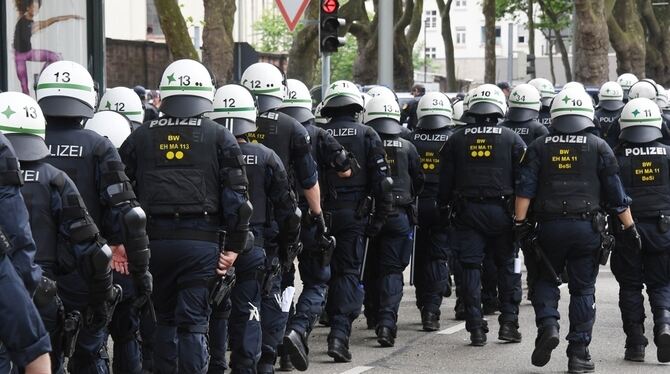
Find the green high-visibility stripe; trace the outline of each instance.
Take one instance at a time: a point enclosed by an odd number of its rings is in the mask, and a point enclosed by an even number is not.
[[[452,112],[452,110],[447,108],[421,108],[420,111],[442,111],[450,113]]]
[[[556,112],[574,111],[587,112],[593,112],[593,110],[592,109],[584,108],[556,108],[551,110],[551,113]]]
[[[519,101],[509,100],[509,103],[521,105],[529,105],[540,104],[540,102],[523,102]]]
[[[254,111],[257,109],[254,107],[235,107],[233,108],[218,108],[214,109],[214,112],[237,112],[250,111]]]
[[[362,101],[362,97],[351,93],[336,93],[329,95],[323,100],[324,102],[329,99],[334,97],[341,96],[347,96],[356,98],[357,97],[361,99]]]
[[[654,118],[636,119],[620,119],[620,122],[629,123],[643,122],[647,122],[662,121],[662,118],[660,118],[656,117],[658,118]]]
[[[601,97],[606,98],[610,98],[621,99],[623,96],[623,94],[619,95],[600,95]]]
[[[12,126],[4,125],[0,125],[0,131],[2,131],[12,133],[30,134],[33,135],[44,135],[46,130],[42,129],[37,129],[17,128]]]
[[[289,99],[282,101],[285,103],[312,103],[312,101],[311,100],[303,99]]]
[[[212,87],[204,86],[161,86],[160,89],[162,91],[212,91]]]
[[[138,111],[130,112],[120,111],[119,113],[126,115],[142,115],[143,113],[144,112]]]
[[[80,90],[85,91],[89,91],[87,92],[93,91],[93,87],[82,85],[70,83],[43,83],[37,85],[37,89],[62,88]]]
[[[388,115],[396,117],[400,117],[400,115],[399,113],[389,112],[371,112],[367,114],[370,115]]]
[[[281,90],[281,88],[277,87],[278,88],[260,89],[251,89],[252,93],[257,94],[261,94],[277,92]]]
[[[501,105],[505,104],[501,101],[493,99],[483,98],[474,98],[470,100],[469,104],[471,107],[473,103],[482,102],[488,102]]]

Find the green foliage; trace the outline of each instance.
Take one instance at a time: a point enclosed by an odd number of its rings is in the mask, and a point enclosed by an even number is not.
[[[253,45],[258,52],[288,52],[291,46],[294,36],[303,26],[300,22],[293,33],[290,32],[282,16],[271,11],[265,11],[260,19],[253,24],[253,29],[256,34],[260,36],[259,41]]]
[[[500,19],[505,17],[509,15],[516,21],[520,13],[525,13],[528,6],[528,0],[496,0],[495,4],[496,8],[496,19]]]
[[[338,52],[331,55],[331,81],[342,80],[353,80],[353,65],[355,61],[357,53],[357,46],[355,38],[348,36],[346,44],[338,49]]]
[[[536,0],[533,2],[536,9],[539,7],[540,12],[535,12],[535,27],[538,29],[544,29],[561,30],[567,28],[570,24],[573,7],[573,2],[570,0]],[[496,19],[502,18],[506,16],[511,16],[516,21],[522,13],[526,13],[529,2],[528,0],[496,0]],[[555,22],[548,14],[556,15]]]

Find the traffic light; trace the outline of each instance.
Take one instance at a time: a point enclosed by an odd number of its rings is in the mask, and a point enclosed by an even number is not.
[[[345,44],[345,37],[338,37],[338,29],[346,24],[345,20],[341,18],[338,18],[339,1],[335,0],[318,0],[321,1],[319,22],[320,28],[319,26],[320,49],[321,53],[330,53],[337,52],[338,48]]]
[[[526,56],[527,63],[526,74],[530,75],[534,77],[535,73],[535,56],[532,54],[530,54]]]

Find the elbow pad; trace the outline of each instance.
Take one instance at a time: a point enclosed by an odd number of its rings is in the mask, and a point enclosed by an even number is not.
[[[19,167],[18,160],[13,157],[8,157],[0,160],[0,186],[23,186],[23,181],[22,176]]]
[[[85,279],[89,279],[89,285],[90,301],[93,303],[98,302],[102,302],[108,299],[112,288],[112,274],[110,264],[112,253],[110,248],[105,244],[97,243],[94,250],[88,253],[82,260],[81,266],[83,275]]]
[[[110,161],[104,164],[101,177],[101,181],[102,185],[106,186],[105,192],[111,206],[115,206],[126,201],[132,201],[137,200],[133,190],[129,179],[125,173],[123,163],[116,161]]]
[[[239,193],[246,193],[248,186],[248,181],[245,170],[241,167],[237,168],[225,168],[221,169],[222,184],[226,187],[231,189]]]
[[[333,162],[331,166],[338,172],[342,172],[351,169],[351,161],[347,153],[344,149],[340,149],[335,155]]]
[[[249,221],[253,212],[252,202],[246,201],[240,205],[237,212],[238,221],[232,231],[228,236],[227,245],[227,249],[239,253],[245,253],[252,248],[254,241],[254,236],[249,230]]]
[[[288,216],[284,224],[284,229],[283,227],[284,235],[284,239],[286,244],[292,244],[298,241],[300,236],[300,226],[302,218],[302,213],[300,209],[296,207],[294,212]]]
[[[88,241],[93,241],[97,240],[99,236],[99,232],[98,228],[86,209],[80,196],[78,195],[67,195],[65,198],[65,204],[62,210],[62,219],[66,222],[70,222],[68,229],[70,241],[74,243],[80,243]]]
[[[123,215],[124,237],[124,242],[129,262],[129,269],[131,273],[144,273],[148,267],[150,257],[149,244],[149,240],[146,231],[146,215],[143,209],[139,206],[131,207],[128,205]]]

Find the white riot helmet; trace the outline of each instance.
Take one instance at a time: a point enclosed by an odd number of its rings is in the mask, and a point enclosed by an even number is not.
[[[644,98],[650,99],[655,102],[658,93],[657,90],[656,84],[649,80],[644,79],[637,82],[630,87],[629,94],[629,99]]]
[[[462,121],[462,119],[464,112],[464,102],[465,101],[461,100],[456,102],[453,105],[453,121],[456,126],[463,126],[467,124],[467,123]]]
[[[576,88],[586,91],[584,86],[582,83],[574,81],[573,81],[566,83],[562,88],[562,90]]]
[[[376,131],[381,134],[396,135],[401,133],[402,131],[400,123],[400,109],[397,102],[389,97],[380,95],[372,98],[366,106],[363,118],[363,123],[371,127]]]
[[[624,105],[623,99],[624,95],[622,87],[616,82],[611,81],[603,84],[599,91],[598,98],[599,100],[598,107],[606,110],[613,111],[617,111],[621,109]]]
[[[107,110],[114,111],[126,116],[131,122],[138,124],[142,124],[144,119],[144,107],[141,100],[134,90],[126,87],[116,87],[107,90],[100,100],[98,111]]]
[[[315,121],[316,124],[322,124],[320,125],[326,124],[329,122],[329,118],[322,116],[321,111],[323,104],[321,101],[316,107],[314,111]]]
[[[91,130],[109,139],[116,149],[120,148],[123,143],[130,134],[131,132],[131,125],[127,117],[119,113],[112,111],[102,111],[95,114],[93,118],[89,119],[85,124],[85,129]]]
[[[619,120],[621,127],[620,139],[635,143],[646,143],[658,139],[662,137],[661,127],[663,121],[659,107],[655,102],[646,98],[631,99],[624,107]]]
[[[624,73],[619,76],[616,81],[622,88],[624,96],[624,100],[628,100],[628,94],[631,87],[634,84],[639,80],[636,76],[630,73]]]
[[[428,92],[419,99],[417,106],[417,128],[428,129],[439,129],[453,124],[452,120],[453,112],[449,98],[441,92]]]
[[[207,112],[212,111],[212,104],[215,90],[213,84],[213,80],[207,68],[198,61],[187,59],[183,59],[172,62],[163,73],[160,84],[160,88],[162,100],[161,102],[160,111],[172,117],[184,118],[197,116]]]
[[[284,99],[280,109],[280,111],[292,117],[301,123],[305,123],[314,119],[314,115],[312,112],[312,100],[309,89],[307,88],[305,84],[298,80],[294,79],[287,79],[287,95]]]
[[[366,93],[361,93],[361,96],[363,101],[364,107],[366,106],[368,102],[372,99],[372,96]]]
[[[243,72],[241,79],[241,84],[250,90],[257,100],[259,112],[262,113],[280,107],[285,97],[286,91],[286,81],[284,75],[280,69],[274,65],[263,62],[259,62],[251,65]]]
[[[351,111],[351,115],[363,110],[363,100],[360,92],[357,86],[352,82],[344,80],[342,80],[331,83],[327,90],[323,101],[322,114],[328,117],[332,117],[333,110],[339,108]]]
[[[42,110],[35,100],[29,96],[18,92],[5,92],[0,94],[0,130],[8,139],[11,143],[18,157],[19,161],[34,161],[42,159],[49,156],[49,150],[44,142],[46,122]]]
[[[246,87],[235,84],[229,84],[221,87],[216,91],[214,99],[214,108],[213,112],[207,113],[206,116],[220,124],[225,126],[235,136],[240,136],[257,130],[256,122],[257,112],[255,100],[252,94]]]
[[[504,117],[507,107],[504,94],[500,88],[493,84],[483,84],[476,88],[470,97],[468,104],[468,109],[467,113],[470,115],[492,117]]]
[[[541,106],[540,95],[539,91],[533,86],[529,84],[520,84],[513,88],[508,98],[509,108],[507,115],[507,119],[516,122],[523,122],[538,118]]]
[[[40,75],[36,89],[36,98],[45,116],[64,117],[80,117],[89,118],[93,117],[97,96],[94,82],[90,74],[83,66],[71,61],[57,61],[47,66]]]
[[[656,102],[660,109],[663,110],[667,108],[669,103],[669,99],[668,92],[664,87],[659,84],[656,85],[657,89],[657,95]]]
[[[554,85],[548,80],[544,78],[536,78],[529,81],[528,83],[534,87],[539,91],[541,99],[540,99],[542,106],[547,107],[551,106],[551,100],[554,98],[556,94]]]
[[[551,126],[560,132],[568,134],[576,133],[590,127],[594,127],[593,119],[594,117],[594,110],[592,98],[587,92],[578,87],[568,89],[563,89],[553,100],[550,112],[551,114]]]
[[[387,87],[379,85],[378,85],[371,88],[366,93],[372,97],[382,96],[386,98],[387,99],[398,101],[398,100],[397,96],[394,91],[393,91]]]

